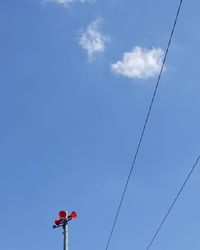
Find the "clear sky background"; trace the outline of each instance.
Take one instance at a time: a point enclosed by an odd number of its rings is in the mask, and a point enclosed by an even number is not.
[[[69,211],[76,210],[79,216],[77,220],[70,223],[70,250],[104,250],[122,191],[131,163],[157,77],[156,69],[151,72],[151,77],[143,77],[148,67],[138,76],[132,73],[129,67],[128,72],[121,74],[113,70],[111,65],[120,61],[124,67],[131,66],[122,63],[124,52],[131,52],[137,45],[145,53],[153,48],[165,50],[179,1],[149,0],[98,0],[94,2],[72,2],[67,5],[37,0],[0,0],[0,7],[0,184],[1,192],[0,209],[1,213],[0,244],[2,250],[62,250],[62,230],[53,230],[52,225],[58,211],[64,209]],[[199,67],[200,21],[199,16],[200,4],[198,0],[184,2],[153,110],[137,162],[133,178],[130,182],[109,250],[141,250],[145,248],[200,151],[199,135],[200,119],[200,86]],[[200,249],[200,202],[199,198],[200,178],[200,167],[198,167],[152,248],[156,250],[177,250]],[[87,45],[89,35],[94,35],[96,43]],[[131,60],[136,58],[131,53]]]

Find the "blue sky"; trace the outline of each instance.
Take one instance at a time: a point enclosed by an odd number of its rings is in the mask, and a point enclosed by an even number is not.
[[[0,243],[3,250],[46,249],[62,249],[62,235],[60,230],[53,231],[51,227],[59,209],[76,210],[79,216],[77,220],[70,223],[70,249],[104,249],[127,175],[129,170],[152,93],[155,85],[159,61],[166,46],[179,1],[111,0],[97,0],[93,2],[72,2],[66,5],[36,0],[0,0],[0,66],[1,70],[0,113],[1,117],[0,128],[0,159],[1,173],[0,177],[1,199],[0,206],[1,216]],[[200,151],[199,136],[200,119],[199,114],[200,101],[199,68],[199,45],[200,41],[199,26],[199,0],[184,2],[158,93],[137,163],[134,175],[131,181],[109,249],[145,249],[156,228]],[[199,249],[200,203],[198,196],[200,172],[198,167],[152,248],[156,250]],[[125,53],[129,53],[129,60],[123,61]],[[140,48],[140,53],[133,53],[136,47]],[[112,65],[118,65],[117,70],[113,70]],[[153,47],[157,52],[151,54]]]

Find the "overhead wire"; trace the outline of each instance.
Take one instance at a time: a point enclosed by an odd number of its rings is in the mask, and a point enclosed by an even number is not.
[[[171,43],[174,33],[177,23],[180,12],[182,6],[183,0],[180,0],[176,14],[175,19],[173,23],[172,29],[170,34],[169,39],[165,52],[161,67],[157,80],[153,93],[150,103],[145,120],[138,143],[136,149],[133,159],[131,167],[123,190],[122,195],[120,199],[119,204],[111,229],[106,246],[105,250],[108,250],[111,240],[116,224],[122,205],[127,189],[135,165],[138,155],[143,139],[146,129],[149,119],[154,102],[157,92],[160,82],[163,71],[167,57]]]
[[[166,213],[158,227],[153,236],[151,240],[146,249],[147,250],[149,250],[159,233],[163,226],[166,220],[170,214],[176,203],[184,189],[191,176],[198,164],[200,159],[200,155],[199,155],[187,176],[181,187],[178,192],[169,208]]]

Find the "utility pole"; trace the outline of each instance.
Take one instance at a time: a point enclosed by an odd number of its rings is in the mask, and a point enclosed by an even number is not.
[[[64,232],[63,231],[64,236],[64,250],[68,250],[68,224],[66,224],[63,226]]]
[[[59,219],[55,219],[53,227],[54,229],[57,228],[62,227],[63,229],[64,240],[63,243],[63,248],[64,250],[68,250],[68,222],[73,219],[77,218],[77,213],[74,211],[70,213],[72,214],[68,215],[66,211],[60,211],[58,215],[59,215]]]

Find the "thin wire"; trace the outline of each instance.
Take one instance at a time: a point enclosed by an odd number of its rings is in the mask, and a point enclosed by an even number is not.
[[[183,0],[181,0],[178,8],[173,26],[169,39],[162,64],[158,78],[156,84],[153,94],[147,114],[144,124],[141,134],[135,153],[131,167],[129,172],[128,177],[125,184],[116,214],[114,220],[105,249],[108,250],[110,243],[116,224],[121,208],[130,179],[136,162],[137,158],[145,132],[149,119],[153,105],[157,92],[165,64],[169,50],[170,46],[173,36],[177,22],[181,8]]]
[[[181,187],[174,200],[168,210],[163,219],[158,227],[149,244],[147,248],[145,249],[148,250],[149,250],[156,238],[164,224],[167,218],[171,212],[174,206],[182,192],[184,188],[189,180],[197,165],[200,159],[200,154],[197,159],[192,168],[187,176],[187,177]]]

